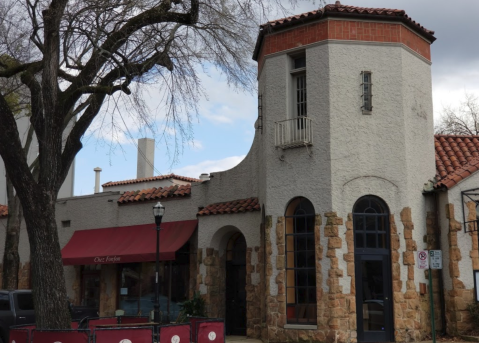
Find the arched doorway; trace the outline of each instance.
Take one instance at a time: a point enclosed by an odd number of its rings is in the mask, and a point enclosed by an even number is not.
[[[390,243],[389,210],[385,202],[374,196],[364,196],[357,200],[354,206],[353,213],[355,256],[356,301],[357,313],[357,329],[359,342],[393,342],[393,310]]]
[[[226,335],[246,335],[246,242],[244,237],[241,233],[237,232],[228,241],[226,253],[226,289],[225,296],[226,314],[225,318],[226,330]]]

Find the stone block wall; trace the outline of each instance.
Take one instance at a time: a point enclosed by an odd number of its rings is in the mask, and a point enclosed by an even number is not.
[[[418,341],[423,340],[426,334],[430,332],[429,320],[427,306],[421,306],[422,303],[428,303],[427,295],[421,295],[416,287],[415,278],[415,257],[417,249],[417,244],[413,237],[414,223],[412,222],[411,209],[407,207],[400,212],[400,217],[403,228],[403,233],[405,248],[402,254],[402,263],[407,269],[406,292],[402,292],[403,281],[401,280],[400,267],[398,263],[393,263],[392,274],[393,282],[394,313],[395,337],[396,341],[402,342],[409,341]],[[399,239],[396,225],[394,221],[394,217],[392,214],[390,220],[391,235],[392,241],[394,239],[395,243],[391,245],[391,249],[395,256],[399,256]]]
[[[462,259],[462,254],[461,249],[458,245],[458,232],[462,230],[462,226],[460,222],[455,219],[454,212],[454,204],[446,204],[446,217],[448,220],[449,267],[449,276],[452,282],[452,288],[446,291],[445,297],[446,299],[446,310],[447,332],[452,335],[463,333],[471,328],[472,324],[467,309],[467,305],[473,302],[474,296],[474,289],[466,289],[464,284],[460,279],[460,272],[459,263]]]
[[[200,290],[200,285],[204,284],[206,287],[206,294],[201,294],[206,304],[206,309],[208,317],[217,318],[225,318],[226,311],[225,302],[226,282],[225,284],[226,270],[226,253],[211,248],[197,249],[196,260],[196,270],[200,271],[200,265],[203,264],[206,268],[206,274],[203,276],[199,271],[195,279],[196,290]],[[262,284],[260,276],[263,271],[263,251],[261,247],[257,246],[255,247],[247,247],[246,254],[246,304],[247,336],[250,337],[260,338],[262,327],[262,314],[261,305],[264,298],[264,285]],[[207,253],[203,257],[203,251]]]
[[[315,229],[317,288],[317,328],[308,330],[292,328],[286,328],[285,261],[284,241],[285,231],[285,217],[279,217],[275,226],[276,242],[271,242],[271,228],[265,227],[266,241],[266,275],[265,279],[267,294],[267,329],[263,330],[262,339],[266,342],[291,342],[295,341],[316,342],[332,342],[336,343],[357,341],[357,324],[356,301],[353,215],[349,213],[345,222],[334,212],[324,213],[326,222],[323,228],[321,215],[316,216]],[[395,341],[400,342],[421,341],[430,331],[429,306],[428,294],[417,289],[415,279],[415,255],[418,248],[413,236],[414,225],[410,208],[404,208],[400,214],[402,229],[399,233],[395,221],[394,215],[390,215],[391,253],[391,272],[393,289]],[[350,292],[344,293],[342,278],[347,277],[350,281]],[[277,286],[277,294],[270,294],[269,284],[274,282]],[[346,271],[341,268],[340,259],[346,262]],[[276,244],[277,255],[273,255],[272,244]],[[406,268],[407,273],[401,274],[402,268]],[[327,273],[322,272],[328,267]],[[273,274],[273,264],[276,270]],[[328,278],[323,281],[323,275]],[[407,279],[401,279],[404,274]],[[325,241],[320,240],[324,235]],[[275,264],[271,263],[274,258]]]

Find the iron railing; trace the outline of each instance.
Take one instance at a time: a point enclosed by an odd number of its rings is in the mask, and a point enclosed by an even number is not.
[[[275,122],[275,147],[283,149],[292,148],[296,147],[312,145],[313,139],[312,119],[304,116],[286,120]]]

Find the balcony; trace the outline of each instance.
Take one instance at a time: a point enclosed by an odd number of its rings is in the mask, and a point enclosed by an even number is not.
[[[298,147],[312,145],[313,132],[312,127],[312,120],[304,116],[286,120],[280,121],[275,123],[275,147],[278,148],[285,149]]]

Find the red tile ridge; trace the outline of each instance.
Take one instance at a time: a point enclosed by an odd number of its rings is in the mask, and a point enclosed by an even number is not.
[[[409,17],[404,10],[383,8],[371,8],[343,5],[338,1],[334,4],[329,4],[320,9],[307,12],[283,18],[270,21],[259,26],[262,29],[269,27],[275,28],[287,24],[293,24],[296,22],[301,23],[304,19],[312,17],[320,17],[326,14],[336,13],[343,14],[352,14],[368,16],[378,16],[399,17],[403,18],[418,29],[429,35],[434,35],[434,31],[427,29],[423,26]]]
[[[479,158],[473,158],[473,159],[466,164],[467,165],[462,166],[446,176],[442,178],[435,184],[435,188],[440,188],[445,187],[449,189],[457,184],[474,173],[479,170]]]
[[[134,191],[128,191],[123,193],[117,201],[119,204],[123,204],[137,202],[155,201],[160,199],[171,198],[183,198],[191,196],[191,185],[189,184],[187,185],[174,185],[167,187],[163,187],[146,189]]]
[[[118,181],[110,181],[106,183],[103,184],[102,187],[108,187],[122,185],[139,183],[146,182],[157,181],[171,179],[177,179],[182,181],[191,182],[202,182],[202,180],[194,178],[177,175],[172,173],[173,174],[162,175],[145,178],[133,179]]]
[[[241,199],[230,201],[211,204],[207,206],[200,210],[197,214],[199,216],[211,215],[222,214],[243,213],[247,212],[260,211],[260,206],[258,202],[258,198],[254,197],[251,198]]]

